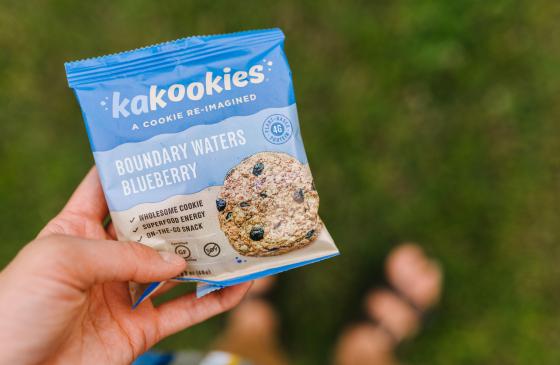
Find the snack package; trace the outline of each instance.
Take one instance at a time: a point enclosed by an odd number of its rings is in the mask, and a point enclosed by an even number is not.
[[[221,35],[191,37],[111,55],[66,63],[67,79],[79,102],[111,216],[119,240],[136,241],[154,248],[177,253],[189,263],[186,271],[173,280],[198,282],[197,292],[199,296],[214,290],[319,261],[337,255],[338,251],[318,214],[319,199],[309,168],[301,137],[290,71],[283,49],[284,34],[278,28]],[[134,307],[156,290],[162,283],[143,285],[130,283]]]

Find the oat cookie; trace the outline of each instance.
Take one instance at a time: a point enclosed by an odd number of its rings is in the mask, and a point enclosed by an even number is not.
[[[270,256],[282,254],[305,246],[314,241],[323,226],[318,214],[319,197],[313,183],[309,168],[288,154],[272,152],[262,152],[245,159],[227,174],[223,187],[216,201],[221,228],[236,251],[245,256]]]

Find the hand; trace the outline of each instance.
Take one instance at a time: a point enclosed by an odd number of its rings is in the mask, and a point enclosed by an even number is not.
[[[188,295],[175,299],[156,307],[148,299],[132,311],[126,280],[144,283],[170,279],[184,270],[187,263],[180,257],[169,253],[161,253],[141,244],[129,242],[116,242],[113,227],[104,228],[103,221],[108,213],[96,169],[92,168],[60,214],[43,229],[36,240],[27,245],[0,274],[0,364],[128,364],[163,338],[205,320],[234,306],[242,299],[250,284],[243,284],[212,293],[200,299]]]

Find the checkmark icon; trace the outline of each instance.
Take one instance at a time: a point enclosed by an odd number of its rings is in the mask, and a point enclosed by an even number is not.
[[[142,234],[138,240],[138,242],[142,242],[141,241],[143,237]]]
[[[133,223],[135,219],[135,217],[133,217],[130,221],[130,223]]]
[[[134,232],[134,233],[138,231],[138,227],[132,231]]]

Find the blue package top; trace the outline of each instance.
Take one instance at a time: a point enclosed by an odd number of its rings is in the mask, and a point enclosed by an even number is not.
[[[143,141],[161,133],[175,133],[196,125],[217,123],[231,115],[249,115],[266,107],[283,107],[295,103],[291,79],[291,73],[283,51],[284,34],[278,29],[249,31],[225,35],[191,37],[117,54],[65,63],[69,86],[74,89],[81,105],[93,151],[107,151],[123,143]],[[259,98],[251,103],[238,103],[232,108],[219,108],[216,103],[223,102],[226,95],[229,101],[259,92]],[[179,112],[183,112],[182,118],[190,118],[188,123],[176,123]],[[265,87],[268,91],[263,93]]]

